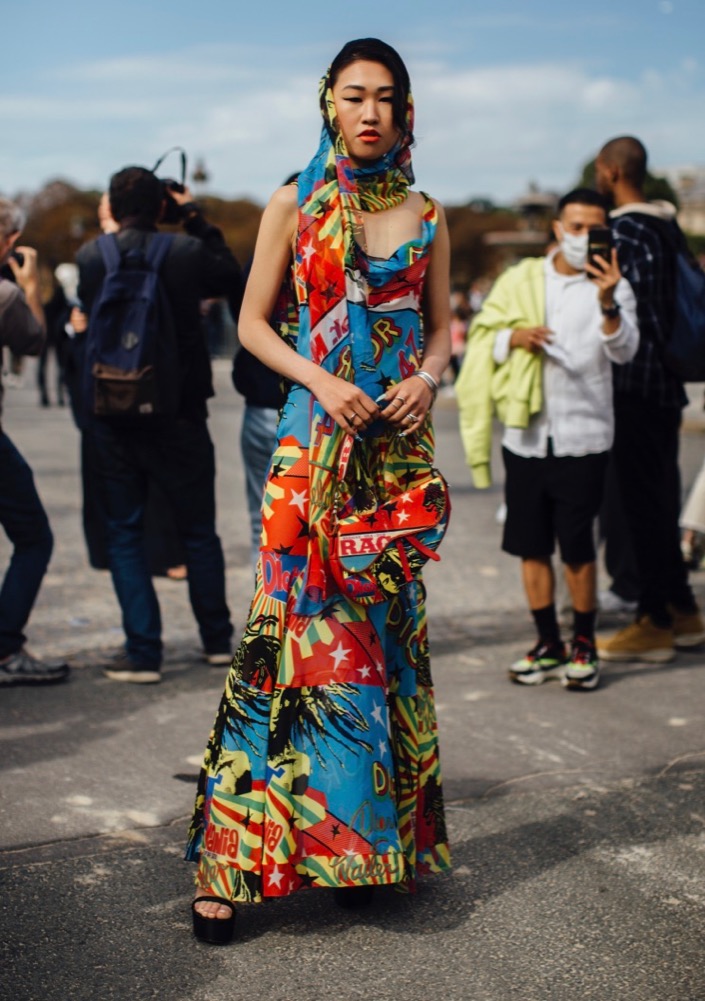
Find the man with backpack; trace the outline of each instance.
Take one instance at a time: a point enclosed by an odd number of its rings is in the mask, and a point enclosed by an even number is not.
[[[639,599],[636,621],[611,637],[598,640],[599,657],[611,661],[667,662],[673,659],[676,648],[689,648],[705,641],[705,625],[689,585],[680,547],[679,515],[681,499],[678,451],[682,407],[687,403],[682,377],[669,359],[669,344],[674,335],[677,310],[676,248],[683,239],[675,219],[676,207],[666,202],[648,202],[644,195],[647,155],[643,144],[632,136],[614,138],[602,148],[596,160],[596,182],[599,191],[614,200],[611,224],[621,271],[636,295],[640,342],[636,356],[628,364],[614,368],[615,439],[613,453],[626,524],[630,528],[639,577]]]
[[[207,223],[188,191],[169,190],[153,172],[141,167],[127,167],[112,176],[109,189],[110,209],[120,229],[116,235],[99,237],[78,251],[79,297],[89,317],[84,377],[86,418],[91,427],[108,516],[108,556],[114,587],[121,607],[126,640],[124,649],[104,673],[115,681],[158,683],[162,654],[160,610],[145,555],[143,529],[148,477],[156,481],[169,499],[185,551],[190,599],[208,664],[229,664],[233,631],[225,591],[225,572],[222,548],[215,529],[215,456],[207,424],[207,399],[214,395],[210,362],[200,320],[200,300],[233,293],[242,283],[240,268],[217,228]],[[167,235],[156,232],[168,198],[175,202],[186,234]]]

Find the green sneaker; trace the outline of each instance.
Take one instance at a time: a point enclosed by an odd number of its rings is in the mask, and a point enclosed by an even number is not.
[[[572,646],[570,659],[566,665],[562,682],[565,687],[571,690],[592,690],[598,687],[600,680],[600,670],[597,652],[593,642],[584,637],[580,636],[574,639]]]
[[[552,678],[562,678],[566,657],[566,649],[564,644],[560,641],[548,644],[540,640],[523,658],[513,664],[509,670],[509,677],[513,682],[526,685],[536,685]]]

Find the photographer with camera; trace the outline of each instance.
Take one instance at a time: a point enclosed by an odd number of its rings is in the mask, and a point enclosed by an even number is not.
[[[40,662],[25,649],[23,630],[28,620],[52,553],[53,539],[48,520],[35,486],[31,469],[4,431],[0,427],[0,522],[14,548],[13,554],[0,591],[0,685],[31,684],[60,681],[68,677],[69,669],[65,663]],[[38,355],[45,338],[44,317],[39,294],[36,251],[28,247],[16,247],[24,222],[23,213],[14,203],[0,198],[0,265],[8,265],[15,281],[0,277],[0,351],[6,346],[16,355]],[[1,417],[3,391],[0,377],[0,413]]]
[[[219,229],[207,222],[187,187],[162,180],[147,168],[132,166],[115,173],[109,182],[110,209],[119,231],[86,244],[78,251],[79,297],[89,315],[85,404],[105,493],[108,517],[108,558],[115,591],[122,610],[126,640],[124,649],[104,673],[115,681],[150,683],[159,682],[162,651],[160,611],[143,545],[144,520],[148,480],[156,481],[171,504],[186,560],[190,601],[198,624],[206,661],[214,665],[230,663],[232,628],[225,592],[225,570],[221,544],[215,529],[215,455],[207,424],[207,400],[214,395],[210,361],[201,325],[200,303],[203,298],[241,294],[242,274]],[[140,342],[156,337],[152,363],[113,380],[99,381],[110,367],[97,360],[102,331],[114,302],[109,302],[103,287],[130,281],[130,272],[149,274],[158,287],[152,318],[157,330],[138,330],[109,315],[120,349],[141,351]],[[186,233],[166,236],[157,232],[157,223],[179,219]],[[138,382],[145,373],[152,381]]]

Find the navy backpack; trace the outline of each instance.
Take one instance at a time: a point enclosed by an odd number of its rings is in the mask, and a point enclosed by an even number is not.
[[[667,367],[684,382],[705,382],[705,273],[689,249],[684,235],[676,223],[659,224],[659,231],[674,254],[675,262],[675,295],[673,319],[670,336],[664,351],[664,361]]]
[[[90,314],[86,350],[86,402],[89,415],[116,420],[131,420],[176,415],[179,408],[181,381],[178,343],[171,310],[158,274],[173,240],[172,235],[156,233],[145,250],[133,249],[122,251],[114,234],[98,237],[98,245],[105,263],[106,275]]]

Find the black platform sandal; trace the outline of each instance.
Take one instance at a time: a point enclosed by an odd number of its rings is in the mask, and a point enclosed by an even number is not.
[[[232,940],[235,924],[235,906],[232,901],[218,896],[208,895],[203,895],[195,898],[192,902],[193,931],[197,939],[208,944],[227,944]],[[205,901],[211,903],[216,903],[230,908],[232,914],[227,918],[218,918],[205,916],[195,909],[195,904]]]
[[[344,908],[349,909],[361,908],[369,906],[372,902],[374,893],[374,886],[363,885],[361,886],[340,887],[334,888],[334,898],[337,905]]]

